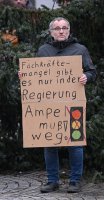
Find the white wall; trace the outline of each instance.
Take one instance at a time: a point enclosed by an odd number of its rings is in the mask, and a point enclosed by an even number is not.
[[[51,9],[53,7],[54,1],[52,0],[36,0],[36,8],[40,8],[39,7],[41,8],[41,4],[46,6]],[[55,3],[54,9],[59,7],[58,6],[58,5]]]

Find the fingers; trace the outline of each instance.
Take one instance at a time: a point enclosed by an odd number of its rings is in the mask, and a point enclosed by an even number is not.
[[[22,74],[19,70],[18,72],[18,76],[20,80],[22,78]]]
[[[87,80],[87,76],[84,74],[83,73],[79,80],[80,83],[84,85],[86,84]]]

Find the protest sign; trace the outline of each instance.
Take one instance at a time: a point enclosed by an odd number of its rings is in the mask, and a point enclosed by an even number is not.
[[[20,70],[22,74],[21,83],[21,91],[22,111],[23,133],[23,147],[41,147],[64,146],[71,146],[86,145],[86,127],[85,123],[86,119],[86,100],[84,87],[79,81],[79,79],[83,73],[82,68],[82,56],[63,56],[61,57],[56,57],[24,58],[20,59]]]

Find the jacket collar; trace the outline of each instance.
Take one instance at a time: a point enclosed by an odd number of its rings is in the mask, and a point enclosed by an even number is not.
[[[49,37],[46,43],[47,43],[57,48],[62,49],[74,43],[75,43],[79,42],[76,40],[78,39],[71,36],[66,40],[64,41],[53,41],[55,40],[51,37]]]

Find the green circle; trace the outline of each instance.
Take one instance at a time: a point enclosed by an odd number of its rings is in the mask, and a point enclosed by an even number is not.
[[[76,140],[80,139],[81,135],[81,132],[77,130],[75,130],[74,132],[73,130],[72,137],[75,141]]]

